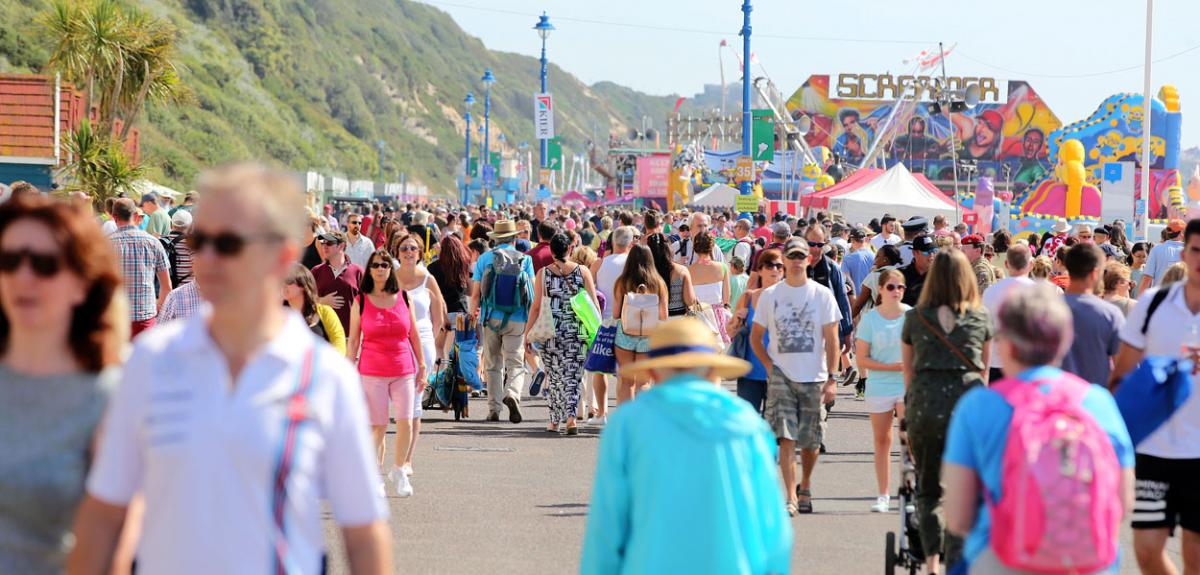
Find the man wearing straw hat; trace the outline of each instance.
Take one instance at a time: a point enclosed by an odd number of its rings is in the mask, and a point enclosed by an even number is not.
[[[721,389],[718,381],[738,378],[750,370],[749,362],[720,353],[712,333],[695,319],[683,318],[662,323],[649,337],[648,359],[622,367],[621,376],[651,377],[658,384],[613,414],[601,438],[594,488],[590,503],[580,571],[584,575],[632,572],[653,573],[788,573],[793,534],[779,486],[775,439],[767,424],[748,403]]]
[[[531,258],[514,249],[513,241],[520,231],[513,220],[498,220],[489,235],[498,245],[479,257],[473,270],[471,294],[471,311],[485,325],[482,329],[484,352],[489,359],[487,375],[489,413],[485,421],[498,421],[502,403],[509,409],[509,421],[515,424],[523,420],[520,404],[523,378],[525,374],[524,351],[524,330],[532,297],[531,287],[534,275]],[[521,267],[512,290],[500,290],[516,300],[503,302],[493,301],[493,293],[484,293],[488,284],[499,284],[512,281],[512,277],[503,277],[505,268]]]

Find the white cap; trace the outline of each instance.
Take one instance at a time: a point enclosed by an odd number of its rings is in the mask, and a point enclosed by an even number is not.
[[[172,226],[176,227],[185,228],[191,226],[193,219],[191,214],[188,210],[180,209],[172,216],[171,220]]]

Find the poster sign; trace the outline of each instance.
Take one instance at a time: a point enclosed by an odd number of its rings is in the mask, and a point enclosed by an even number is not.
[[[751,158],[755,161],[770,161],[774,159],[775,146],[774,137],[774,114],[771,110],[763,109],[753,109],[752,114]]]
[[[551,93],[534,93],[535,131],[535,138],[541,140],[548,140],[554,138],[553,98]]]
[[[559,171],[563,171],[562,151],[561,138],[555,137],[550,139],[547,145],[547,155],[546,159],[547,167],[552,170]]]
[[[539,175],[539,185],[546,188],[550,187],[551,181],[551,177],[552,171],[549,169],[541,169]]]
[[[979,217],[976,213],[972,212],[966,212],[962,214],[962,222],[968,226],[972,226],[978,224]]]
[[[757,213],[759,210],[759,199],[757,196],[750,194],[740,194],[735,197],[735,210],[740,213]]]
[[[735,177],[735,181],[739,182],[746,181],[754,181],[754,165],[753,161],[750,157],[740,156],[736,159]]]
[[[978,177],[974,208],[979,217],[978,225],[974,232],[985,235],[991,232],[991,227],[995,194],[994,189],[994,182],[990,177],[984,176]]]
[[[671,164],[670,154],[654,154],[654,155],[637,158],[637,195],[641,197],[667,197]]]

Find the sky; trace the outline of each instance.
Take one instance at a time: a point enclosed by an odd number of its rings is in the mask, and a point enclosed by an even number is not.
[[[752,13],[752,53],[786,97],[799,87],[809,75],[851,73],[907,74],[912,69],[901,62],[928,48],[936,52],[939,41],[954,49],[946,59],[947,75],[1027,80],[1064,124],[1084,119],[1110,94],[1142,91],[1146,3],[1139,0],[922,0],[841,0],[834,2],[802,2],[798,0],[757,0]],[[448,12],[467,33],[480,38],[489,49],[540,56],[540,40],[532,28],[541,12],[546,10],[556,30],[548,40],[548,59],[586,82],[611,81],[651,94],[689,96],[720,80],[719,43],[724,38],[741,53],[742,0],[419,0]],[[1152,68],[1152,93],[1167,83],[1178,87],[1184,116],[1183,147],[1200,146],[1200,120],[1190,120],[1192,108],[1200,119],[1200,0],[1155,0],[1153,56],[1157,61]],[[724,52],[726,82],[741,78],[733,52]]]

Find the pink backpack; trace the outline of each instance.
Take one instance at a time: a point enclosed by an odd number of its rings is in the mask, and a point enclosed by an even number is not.
[[[1121,468],[1108,435],[1081,405],[1090,385],[1065,371],[1056,380],[1027,383],[1011,377],[991,385],[1014,409],[1002,462],[1001,499],[997,502],[987,497],[991,518],[991,545],[999,561],[1012,569],[1045,574],[1092,573],[1110,565],[1116,560],[1116,544],[1122,512],[1120,492]],[[1037,388],[1049,382],[1049,393],[1043,393]]]

